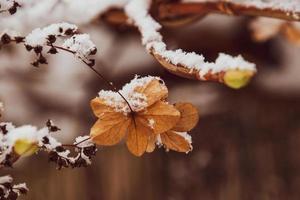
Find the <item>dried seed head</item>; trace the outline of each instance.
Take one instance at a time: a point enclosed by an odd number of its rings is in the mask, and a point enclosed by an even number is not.
[[[4,44],[9,44],[11,41],[11,37],[6,33],[4,33],[1,37],[1,42]]]

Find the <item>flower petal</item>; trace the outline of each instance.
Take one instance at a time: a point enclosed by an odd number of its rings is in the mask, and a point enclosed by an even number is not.
[[[146,151],[148,144],[148,140],[151,135],[153,135],[153,132],[150,127],[147,126],[147,124],[144,119],[137,117],[136,116],[134,121],[133,119],[130,124],[126,143],[128,148],[130,152],[136,156],[141,156]]]
[[[160,134],[161,140],[164,145],[166,149],[170,149],[179,152],[184,152],[186,153],[192,150],[191,141],[179,134],[173,131],[167,131],[167,132]],[[186,136],[190,136],[188,134],[184,133]]]
[[[154,104],[146,110],[139,113],[137,114],[140,116],[147,119],[149,123],[147,124],[151,124],[151,126],[156,134],[162,133],[167,131],[174,127],[178,121],[180,117],[180,113],[174,106],[162,101],[160,101]]]
[[[155,137],[158,135],[153,134],[152,133],[150,137],[149,135],[148,142],[148,143],[147,147],[146,152],[150,153],[154,151],[155,150],[157,138]]]
[[[173,106],[181,113],[180,118],[176,125],[172,128],[172,130],[180,132],[185,132],[189,131],[194,128],[197,124],[199,120],[199,115],[198,111],[196,107],[189,103],[177,103]]]
[[[159,79],[153,79],[146,85],[142,87],[139,87],[135,88],[135,91],[139,93],[141,93],[145,95],[147,99],[147,103],[149,107],[158,101],[167,98],[168,94],[168,90],[164,83],[161,83]]]
[[[99,97],[95,97],[97,98],[92,99],[90,103],[90,104],[95,116],[99,117],[105,114],[106,113],[110,113],[115,112],[114,108],[111,107],[105,104],[105,101],[99,98]]]
[[[90,134],[93,141],[94,142],[99,145],[108,145],[106,146],[114,145],[120,142],[125,135],[129,126],[131,119],[120,113],[114,112],[116,113],[107,113],[100,118],[94,125],[91,129]]]

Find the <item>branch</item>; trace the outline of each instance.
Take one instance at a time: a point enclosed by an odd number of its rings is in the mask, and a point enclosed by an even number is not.
[[[300,10],[294,10],[296,3],[285,3],[287,5],[284,7],[280,7],[283,3],[271,3],[273,2],[265,3],[260,3],[259,6],[254,4],[256,1],[252,1],[236,2],[233,0],[208,1],[202,0],[194,0],[192,1],[180,2],[166,3],[162,3],[158,5],[158,9],[157,16],[159,20],[164,21],[174,20],[189,16],[189,17],[202,16],[213,13],[229,15],[240,15],[251,16],[268,17],[275,18],[292,21],[300,21]],[[258,3],[262,1],[257,1]]]
[[[165,69],[174,74],[182,77],[204,81],[215,81],[226,84],[230,87],[237,89],[246,85],[256,72],[255,65],[246,61],[240,56],[234,57],[224,54],[220,54],[217,60],[211,63],[205,61],[204,57],[193,52],[189,53],[180,49],[176,50],[168,50],[166,45],[163,41],[159,31],[161,27],[157,21],[166,26],[180,25],[192,22],[205,16],[208,14],[213,13],[232,15],[260,16],[267,17],[276,18],[293,21],[300,21],[300,6],[293,2],[283,2],[279,0],[275,0],[270,2],[266,2],[259,0],[246,0],[242,2],[235,0],[221,0],[217,1],[207,0],[182,0],[181,2],[175,1],[160,0],[154,1],[150,6],[150,1],[142,0],[138,1],[132,0],[124,7],[125,13],[121,10],[113,9],[102,15],[103,19],[114,24],[128,24],[128,22],[133,22],[132,24],[138,28],[142,36],[143,44],[147,49],[158,61]]]

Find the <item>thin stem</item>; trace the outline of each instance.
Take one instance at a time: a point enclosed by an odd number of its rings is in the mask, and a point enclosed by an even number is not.
[[[91,139],[91,137],[89,137],[77,143],[73,144],[62,144],[62,146],[67,147],[77,147],[78,145]]]
[[[133,114],[133,110],[128,101],[122,94],[121,92],[117,90],[117,89],[113,83],[114,82],[112,82],[108,80],[98,71],[92,66],[90,66],[88,62],[85,60],[79,57],[80,60],[88,67],[99,77],[106,82],[107,86],[108,84],[110,88],[114,91],[118,93],[123,99],[129,107],[130,110]],[[50,45],[48,45],[48,46],[56,48],[73,54],[75,55],[76,52],[62,47],[61,46],[57,46],[52,44]]]

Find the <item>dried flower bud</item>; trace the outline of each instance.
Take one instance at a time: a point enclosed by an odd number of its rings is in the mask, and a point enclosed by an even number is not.
[[[57,38],[53,35],[49,35],[48,37],[48,41],[51,43],[55,43],[56,39]]]
[[[65,31],[65,35],[72,35],[74,32],[74,30],[72,29],[68,29]]]
[[[51,47],[47,53],[54,54],[58,53],[57,49],[55,47]]]
[[[8,11],[11,15],[15,14],[17,10],[17,7],[14,6],[10,8],[9,7]]]
[[[18,36],[16,37],[15,38],[16,43],[20,43],[24,42],[24,39],[26,38]]]
[[[11,41],[11,37],[6,33],[4,33],[1,37],[1,42],[4,44],[9,44]]]
[[[41,64],[48,64],[46,58],[44,56],[40,55],[37,61]]]
[[[95,64],[95,59],[89,59],[89,61],[88,65],[91,67],[93,67]]]
[[[37,61],[35,61],[31,63],[34,67],[39,67],[39,62]]]
[[[58,152],[64,152],[65,150],[66,149],[61,146],[58,146],[54,149]]]
[[[33,48],[33,47],[29,45],[25,45],[25,47],[27,51],[31,51]]]
[[[97,52],[97,48],[95,47],[92,51],[91,49],[90,55],[95,55]]]
[[[42,52],[43,48],[44,47],[37,45],[39,46],[34,47],[34,50],[36,54],[38,54]]]

